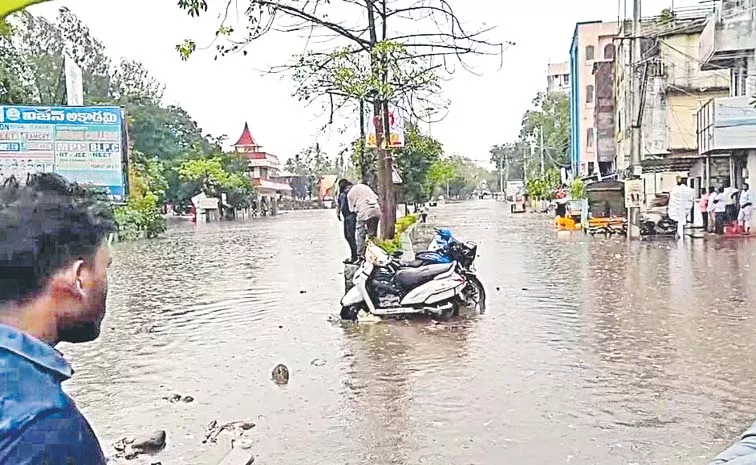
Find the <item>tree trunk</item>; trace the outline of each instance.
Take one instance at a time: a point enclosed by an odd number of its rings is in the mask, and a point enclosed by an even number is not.
[[[387,145],[384,146],[384,136],[389,129],[386,124],[386,111],[388,104],[380,95],[373,98],[373,115],[376,132],[376,167],[378,188],[377,192],[381,210],[381,237],[385,239],[393,239],[395,231],[395,221],[396,211],[395,201],[392,194],[392,176],[387,164]],[[375,0],[366,0],[368,28],[371,44],[373,48],[378,42],[378,33],[375,15]],[[371,72],[384,83],[388,80],[387,72],[382,72],[382,64],[376,58],[371,52]],[[382,29],[384,40],[386,32],[386,5],[384,0],[382,11],[383,22]]]
[[[385,206],[382,210],[383,224],[383,237],[386,239],[393,239],[395,234],[395,230],[397,203],[393,181],[393,153],[390,147],[391,140],[390,139],[389,108],[387,101],[382,101],[381,116],[382,122],[381,126],[382,132],[382,137],[384,144],[382,169],[384,172],[384,182],[381,187],[385,190]]]

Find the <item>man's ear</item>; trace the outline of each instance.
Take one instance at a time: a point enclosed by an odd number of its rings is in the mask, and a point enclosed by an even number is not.
[[[84,271],[84,260],[76,260],[67,267],[59,272],[52,278],[51,283],[52,289],[55,294],[60,296],[65,295],[76,298],[80,298],[84,297],[83,275]]]

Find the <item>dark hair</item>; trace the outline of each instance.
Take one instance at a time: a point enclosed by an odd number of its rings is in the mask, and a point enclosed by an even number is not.
[[[338,181],[338,187],[339,191],[343,191],[346,187],[353,185],[348,179],[344,178],[343,178]]]
[[[713,193],[716,192],[716,188],[714,186],[710,186],[712,187],[709,187],[709,193]]]
[[[116,230],[112,209],[97,192],[77,184],[70,183],[60,176],[51,173],[28,176],[26,185],[21,185],[14,177],[8,178],[0,188],[0,305],[12,302],[22,302],[39,294],[53,275],[75,260],[92,258],[108,236]]]

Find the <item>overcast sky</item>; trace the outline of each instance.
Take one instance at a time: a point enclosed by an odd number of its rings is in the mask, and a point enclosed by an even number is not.
[[[189,62],[181,62],[174,47],[185,38],[208,39],[214,30],[215,18],[209,16],[203,21],[192,20],[177,8],[177,0],[66,0],[33,7],[31,12],[53,15],[58,7],[66,5],[88,24],[91,30],[105,45],[113,58],[126,57],[141,61],[166,87],[166,103],[181,105],[196,119],[204,130],[215,135],[226,134],[235,141],[247,121],[256,140],[284,160],[306,146],[317,141],[333,154],[355,134],[333,130],[319,131],[327,120],[317,108],[307,108],[291,96],[292,84],[286,78],[261,74],[258,70],[268,65],[280,64],[292,54],[302,51],[303,44],[297,37],[281,35],[252,46],[247,56],[235,55],[214,61],[212,52],[196,54]],[[484,24],[497,26],[492,38],[517,43],[505,53],[503,69],[498,70],[498,59],[482,64],[483,77],[458,72],[444,87],[445,97],[451,101],[450,113],[445,120],[432,125],[432,134],[442,142],[447,150],[480,161],[488,160],[490,146],[510,140],[518,133],[521,116],[536,93],[545,87],[545,70],[549,62],[567,61],[571,37],[576,21],[617,20],[619,4],[614,0],[537,0],[515,1],[489,0],[463,0],[456,8],[459,16],[470,25]],[[672,0],[643,0],[644,16],[656,13],[672,4]],[[699,0],[674,0],[676,6],[697,4]],[[627,0],[629,12],[631,0]]]

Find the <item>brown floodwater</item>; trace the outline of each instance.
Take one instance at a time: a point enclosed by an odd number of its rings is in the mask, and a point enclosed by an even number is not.
[[[260,465],[475,464],[704,464],[756,418],[756,321],[756,242],[741,240],[627,243],[616,238],[558,237],[545,216],[509,214],[503,204],[492,200],[438,206],[430,211],[433,223],[452,227],[458,237],[479,242],[479,272],[490,296],[486,315],[446,325],[396,322],[346,328],[329,322],[344,288],[340,262],[347,254],[334,211],[302,211],[248,222],[203,225],[179,224],[158,240],[119,245],[114,252],[108,314],[101,339],[91,344],[61,346],[77,370],[67,387],[92,423],[108,453],[114,440],[142,431],[167,430],[169,446],[157,457],[165,465],[217,465],[229,443],[203,444],[204,426],[211,421],[253,420],[258,426],[248,434]],[[292,371],[288,386],[271,383],[271,369],[282,362]],[[173,393],[193,396],[195,402],[173,404],[161,399]]]

